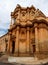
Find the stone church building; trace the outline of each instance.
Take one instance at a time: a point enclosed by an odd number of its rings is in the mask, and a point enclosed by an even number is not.
[[[35,8],[34,6],[28,7],[24,8],[26,7],[22,7],[19,5],[18,4],[13,12],[11,12],[11,20],[10,27],[8,31],[8,33],[1,37],[0,38],[0,52],[5,52],[9,54],[10,55],[19,56],[23,56],[21,57],[26,56],[32,56],[30,57],[34,56],[35,58],[35,56],[40,57],[48,57],[48,17],[45,16],[40,10]],[[3,41],[1,44],[1,39]],[[2,46],[5,45],[4,47]]]

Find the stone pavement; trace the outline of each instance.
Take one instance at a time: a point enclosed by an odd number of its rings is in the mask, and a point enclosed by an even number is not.
[[[6,63],[0,62],[0,65],[48,65],[48,63],[42,64],[26,64],[14,63]]]
[[[0,65],[15,65],[11,63],[8,63],[0,62]]]
[[[2,55],[4,56],[0,57],[0,65],[48,65],[48,59],[40,60],[36,59],[38,58],[28,57],[10,57],[6,55]]]

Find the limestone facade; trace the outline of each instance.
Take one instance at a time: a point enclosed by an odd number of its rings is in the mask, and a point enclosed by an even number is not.
[[[26,7],[22,7],[19,5],[17,5],[14,11],[15,12],[11,12],[11,20],[10,29],[8,31],[8,40],[9,38],[8,49],[7,47],[8,51],[6,51],[10,54],[15,54],[15,56],[38,56],[38,54],[40,58],[40,54],[45,53],[48,55],[48,17],[47,17],[38,9],[37,9],[33,6],[25,8]]]
[[[6,34],[0,37],[0,52],[6,53],[8,50],[9,38],[8,33],[6,33]]]

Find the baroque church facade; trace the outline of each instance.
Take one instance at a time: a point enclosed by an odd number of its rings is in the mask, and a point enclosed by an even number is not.
[[[31,56],[36,57],[34,56],[41,57],[48,57],[48,17],[45,16],[40,10],[35,8],[34,6],[28,7],[24,8],[26,7],[22,7],[19,5],[17,5],[14,11],[15,12],[11,12],[11,20],[10,29],[9,29],[7,34],[8,36],[9,37],[5,39],[8,39],[6,40],[7,44],[7,47],[5,42],[4,45],[5,43],[5,48],[6,50],[3,49],[4,51],[12,55],[17,56],[23,56],[21,57],[26,56]],[[1,40],[3,37],[0,37]]]

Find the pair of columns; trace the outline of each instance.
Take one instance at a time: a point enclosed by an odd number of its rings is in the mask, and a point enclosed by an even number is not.
[[[35,24],[34,23],[35,31],[35,39],[36,51],[38,52],[39,51],[38,44],[38,31],[37,26],[39,25]],[[16,51],[19,52],[19,25],[16,30],[16,40],[15,51],[16,53]],[[30,31],[29,33],[30,28],[28,26],[27,29],[27,50],[25,51],[29,52],[30,42]]]
[[[36,23],[35,22],[34,27],[35,33],[34,31],[35,35],[35,40],[36,52],[40,51],[39,50],[38,46],[39,48],[38,43],[38,26],[37,28],[38,24]],[[30,47],[30,31],[29,33],[30,28],[28,26],[27,28],[27,50],[29,53],[30,49],[29,50]]]
[[[19,52],[19,25],[16,29],[16,43],[15,48],[15,52]],[[29,51],[29,27],[27,27],[27,45],[26,43],[27,47],[26,51]]]
[[[17,52],[18,54],[19,50],[19,26],[17,26],[16,31],[16,37],[15,48],[15,52]],[[38,45],[38,33],[37,24],[34,25],[35,29],[35,39],[36,51],[38,51],[39,50]],[[25,51],[29,52],[29,45],[30,47],[29,43],[30,45],[29,39],[30,41],[30,34],[29,36],[30,32],[29,33],[30,28],[28,26],[27,28],[27,50]],[[10,44],[11,44],[11,43],[10,42]]]

